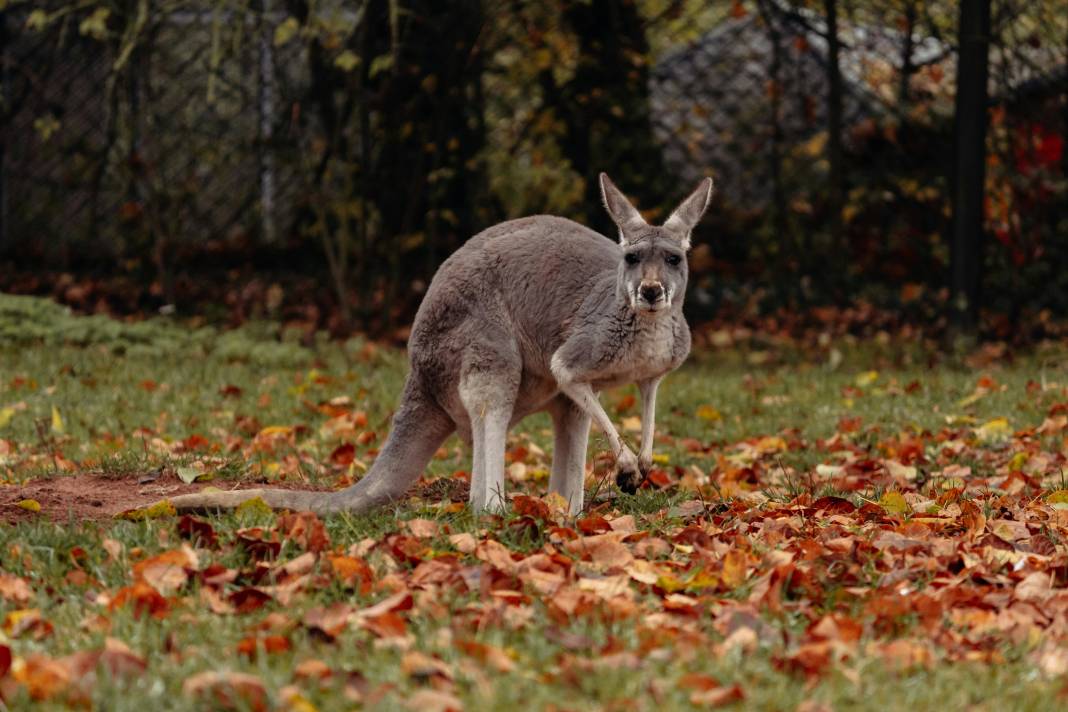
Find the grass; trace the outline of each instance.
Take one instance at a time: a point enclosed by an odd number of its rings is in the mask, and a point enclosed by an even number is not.
[[[21,659],[39,652],[54,657],[101,646],[106,636],[120,639],[148,662],[145,674],[113,680],[101,669],[90,694],[93,709],[190,709],[181,684],[194,673],[225,668],[253,673],[262,679],[272,700],[281,700],[285,686],[296,684],[302,697],[290,709],[349,709],[354,689],[367,707],[392,709],[435,680],[404,671],[404,652],[416,650],[437,656],[452,670],[452,689],[468,709],[688,709],[692,691],[679,683],[690,672],[712,675],[724,685],[741,684],[746,709],[792,710],[807,699],[838,709],[1053,709],[1064,681],[1041,675],[1029,655],[1035,644],[999,647],[999,664],[956,662],[896,670],[864,648],[872,633],[825,675],[810,679],[783,669],[784,637],[799,635],[808,620],[762,613],[770,632],[751,652],[715,650],[722,637],[710,618],[697,622],[701,637],[648,648],[653,629],[638,618],[585,616],[561,622],[535,596],[529,624],[517,630],[500,623],[467,628],[463,617],[484,602],[480,595],[451,590],[435,601],[418,601],[404,644],[386,644],[354,626],[327,643],[296,623],[310,608],[344,602],[365,607],[384,597],[382,590],[360,594],[331,581],[310,589],[288,606],[273,603],[246,615],[216,615],[205,609],[196,580],[189,582],[166,617],[135,616],[131,607],[108,608],[105,598],[129,583],[132,562],[174,548],[180,540],[175,520],[50,523],[44,519],[0,526],[0,569],[28,579],[36,596],[25,608],[39,608],[56,632],[42,639],[7,635],[1,640]],[[0,458],[0,473],[9,483],[66,474],[52,455],[58,450],[71,467],[125,477],[161,466],[200,463],[219,479],[286,480],[333,486],[350,472],[329,462],[338,440],[324,431],[330,399],[349,398],[378,437],[355,446],[356,461],[371,462],[404,379],[403,354],[357,341],[286,347],[286,358],[277,359],[275,334],[261,326],[230,337],[225,351],[183,336],[181,326],[163,324],[169,349],[158,351],[118,347],[111,331],[45,347],[47,332],[35,344],[0,342],[0,439],[15,446]],[[872,453],[904,438],[945,431],[948,423],[982,423],[1005,417],[1013,429],[1036,427],[1063,392],[1048,385],[1067,382],[1062,349],[1049,347],[982,370],[998,385],[970,403],[980,372],[943,359],[931,367],[918,346],[874,344],[840,346],[845,357],[832,368],[825,351],[774,349],[770,353],[711,349],[698,352],[660,388],[657,453],[666,456],[668,469],[709,471],[763,436],[796,440],[760,485],[769,497],[787,500],[810,487],[814,465],[838,461],[835,448],[817,446],[837,433],[843,419],[861,419],[853,444]],[[411,503],[359,517],[337,516],[325,520],[332,544],[341,551],[368,538],[380,540],[414,517],[434,519],[451,533],[494,531],[494,537],[517,551],[532,552],[551,542],[549,532],[516,525],[514,513],[495,523],[431,503]],[[618,514],[633,513],[654,536],[679,525],[680,519],[654,516],[694,496],[677,488],[618,499]],[[291,650],[249,657],[236,654],[239,642],[278,612],[288,617]],[[502,673],[456,650],[455,640],[469,637],[503,649],[516,666]],[[277,515],[252,513],[208,518],[223,540],[245,526],[272,526]],[[548,453],[552,440],[547,417],[526,420],[512,436],[512,446],[532,443]],[[468,452],[452,439],[429,467],[428,478],[468,469]],[[622,389],[603,398],[617,424],[639,414],[634,389]],[[202,552],[201,567],[211,563],[239,569],[251,564],[241,547]],[[294,678],[294,667],[309,659],[322,660],[334,673],[322,685]],[[258,449],[251,446],[256,432],[273,425],[301,427],[293,438]],[[375,550],[368,558],[380,578],[398,570],[396,561]],[[444,533],[426,543],[435,553],[452,551]],[[974,470],[988,465],[1000,445],[979,451]],[[196,436],[207,444],[185,451],[174,444]],[[12,710],[31,703],[22,691],[6,701]],[[299,546],[285,542],[279,560],[299,555]],[[109,557],[105,539],[122,545],[119,559]],[[724,600],[744,600],[750,588],[724,593]],[[529,470],[544,470],[548,459],[534,455]],[[538,477],[518,487],[543,494]],[[0,616],[20,607],[0,600]],[[591,454],[604,447],[603,438],[594,437]],[[273,356],[258,358],[261,342]],[[858,494],[877,501],[881,491]],[[637,591],[639,604],[654,593]]]

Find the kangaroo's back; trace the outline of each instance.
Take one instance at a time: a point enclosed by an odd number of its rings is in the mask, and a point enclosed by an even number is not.
[[[620,252],[615,242],[573,221],[553,216],[536,216],[500,223],[474,236],[444,262],[434,277],[414,321],[408,350],[413,359],[429,354],[434,362],[443,358],[442,347],[454,352],[456,334],[463,336],[485,323],[504,328],[519,340],[526,361],[546,359],[559,344],[580,304],[599,280],[614,280]]]

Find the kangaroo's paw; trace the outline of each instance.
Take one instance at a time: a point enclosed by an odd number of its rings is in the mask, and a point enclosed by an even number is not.
[[[640,467],[638,459],[628,450],[624,450],[617,459],[616,468],[616,482],[620,490],[628,494],[635,494],[637,490],[644,478],[644,474]]]

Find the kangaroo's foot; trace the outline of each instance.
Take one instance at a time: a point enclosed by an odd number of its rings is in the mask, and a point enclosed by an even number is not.
[[[635,494],[638,488],[643,481],[647,471],[642,469],[638,459],[629,448],[625,447],[616,460],[616,482],[620,490],[628,494]]]

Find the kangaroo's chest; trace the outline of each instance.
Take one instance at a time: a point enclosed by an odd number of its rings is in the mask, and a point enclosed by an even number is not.
[[[603,380],[598,385],[606,387],[652,378],[664,374],[671,369],[675,361],[675,326],[673,320],[665,319],[656,319],[640,325],[623,344],[612,364],[605,372]]]

